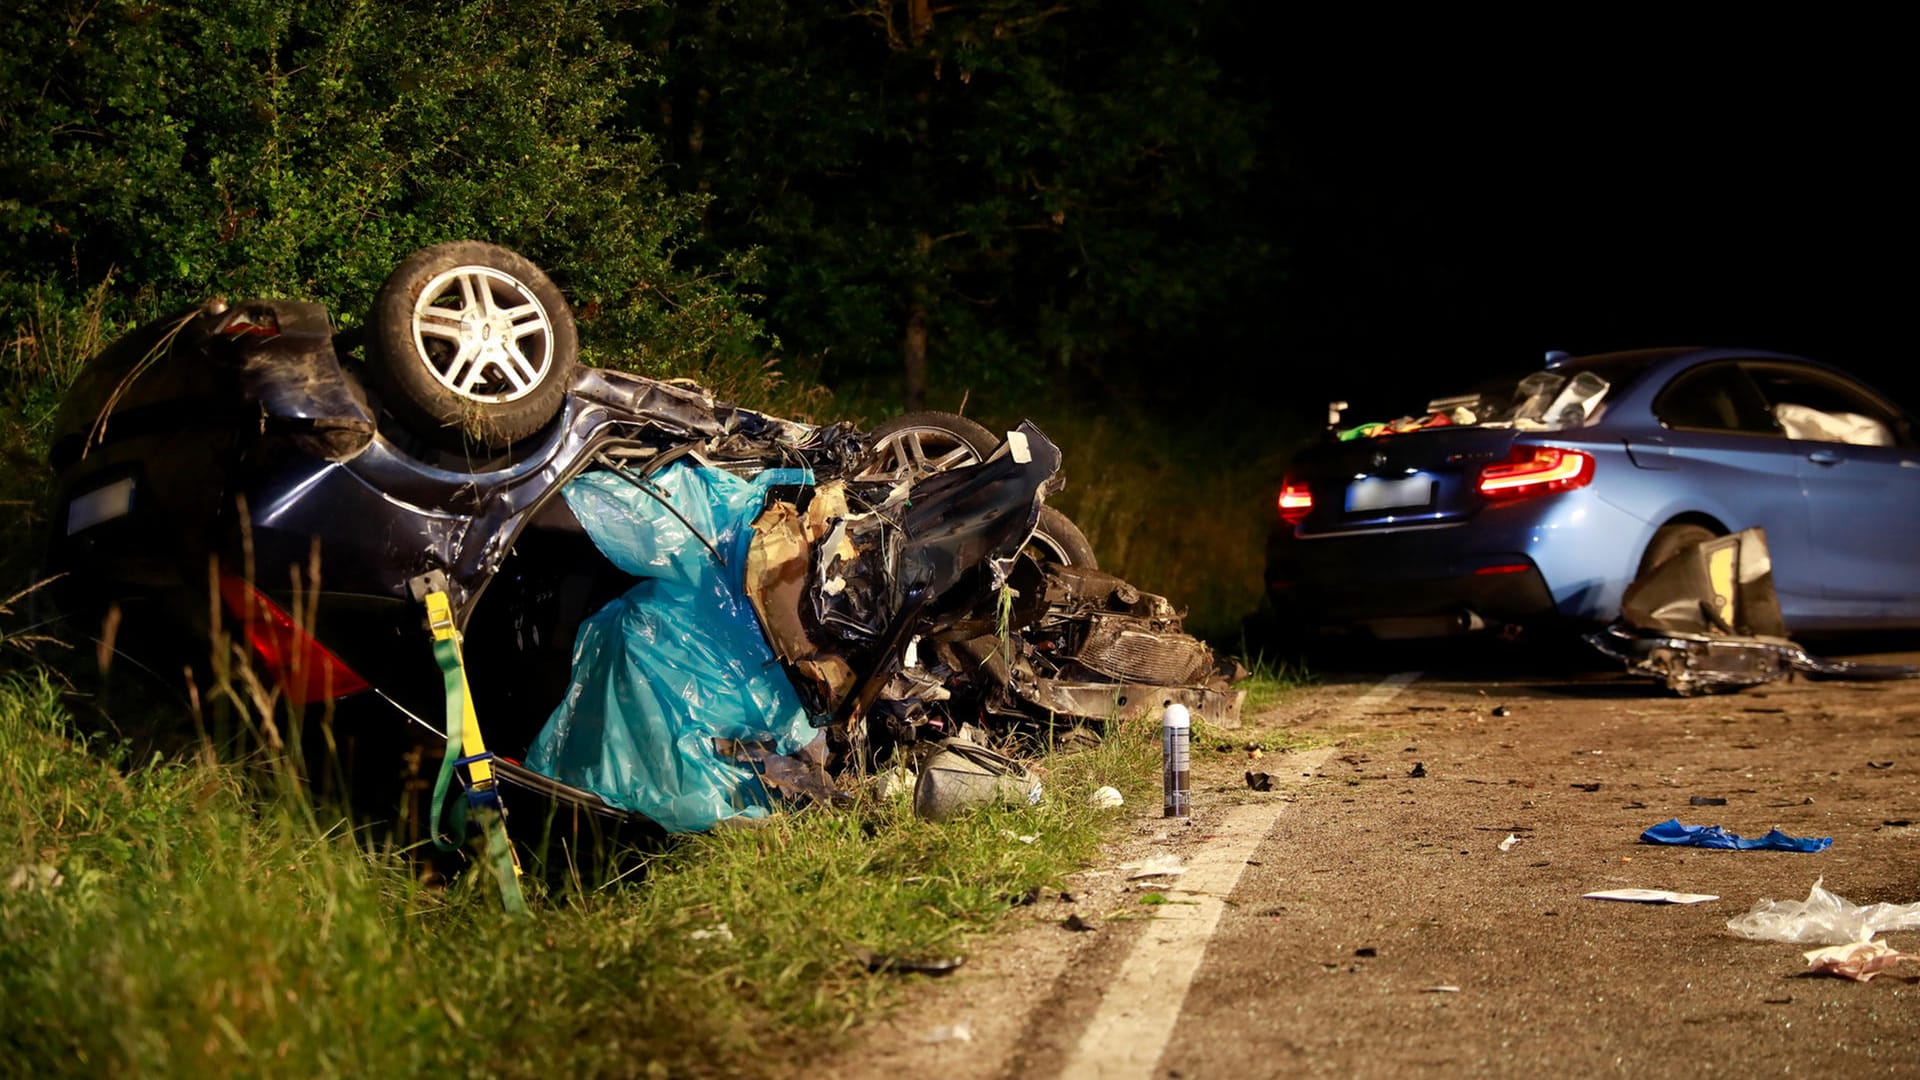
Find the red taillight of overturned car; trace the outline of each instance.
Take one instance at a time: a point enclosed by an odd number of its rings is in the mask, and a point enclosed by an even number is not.
[[[1313,506],[1313,498],[1307,485],[1289,475],[1285,478],[1278,500],[1279,513],[1282,520],[1289,524],[1297,524],[1310,514]]]
[[[295,708],[348,695],[371,688],[367,682],[304,630],[285,611],[242,578],[227,573],[220,578],[220,591],[227,610],[239,621],[241,633]]]
[[[1476,487],[1481,495],[1491,500],[1508,501],[1579,488],[1591,482],[1596,462],[1592,456],[1580,451],[1547,446],[1517,445],[1505,460],[1482,467]]]

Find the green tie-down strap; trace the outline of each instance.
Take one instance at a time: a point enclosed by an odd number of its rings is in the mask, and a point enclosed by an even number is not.
[[[517,916],[529,913],[519,882],[520,867],[508,836],[491,766],[492,755],[486,752],[469,699],[462,660],[451,626],[450,610],[442,593],[428,596],[429,621],[434,630],[434,654],[443,674],[446,702],[446,745],[430,809],[430,829],[435,845],[442,850],[455,850],[466,837],[469,808],[473,809],[485,846],[483,858],[497,879],[505,911]],[[444,840],[441,825],[442,810],[460,766],[469,766],[470,782],[466,785],[467,797],[456,803],[448,825],[454,839]],[[464,757],[464,735],[470,728],[478,754]]]

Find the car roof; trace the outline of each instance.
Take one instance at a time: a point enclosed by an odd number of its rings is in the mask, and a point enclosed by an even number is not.
[[[1554,370],[1579,370],[1589,367],[1650,366],[1670,361],[1683,360],[1689,363],[1731,358],[1748,358],[1783,360],[1825,366],[1798,356],[1769,350],[1720,347],[1678,346],[1624,350],[1576,356],[1548,367]]]
[[[1903,411],[1890,397],[1856,374],[1830,364],[1797,355],[1764,349],[1690,346],[1635,349],[1583,355],[1550,366],[1548,370],[1573,372],[1592,369],[1614,373],[1631,373],[1629,385],[1616,390],[1620,403],[1635,402],[1634,408],[1651,408],[1652,399],[1681,372],[1706,363],[1725,360],[1754,360],[1790,364],[1841,378],[1873,395],[1896,412]]]

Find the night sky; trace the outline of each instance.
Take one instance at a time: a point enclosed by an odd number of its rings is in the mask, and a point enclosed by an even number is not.
[[[1384,386],[1403,385],[1420,401],[1488,372],[1535,366],[1550,347],[1579,353],[1655,345],[1726,345],[1798,352],[1846,368],[1920,412],[1920,373],[1909,357],[1915,176],[1908,159],[1915,123],[1889,67],[1862,50],[1817,66],[1776,42],[1770,51],[1707,38],[1663,48],[1634,39],[1565,49],[1451,51],[1437,43],[1389,47],[1338,35],[1331,41],[1296,35],[1271,79],[1274,223],[1290,245],[1269,363],[1248,362],[1249,378],[1318,404],[1329,395],[1370,403]]]

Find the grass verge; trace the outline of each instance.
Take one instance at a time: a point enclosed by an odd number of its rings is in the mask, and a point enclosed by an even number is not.
[[[32,673],[0,683],[0,758],[11,766],[0,786],[0,1008],[9,1018],[10,1064],[31,1075],[378,1075],[486,1068],[508,1075],[766,1075],[791,1072],[912,977],[869,972],[869,955],[917,958],[959,955],[1029,891],[1090,860],[1103,830],[1087,794],[1112,783],[1142,806],[1157,786],[1157,733],[1144,723],[1119,732],[1098,750],[1046,761],[1048,796],[1039,807],[991,809],[940,826],[914,818],[907,798],[868,797],[852,811],[780,815],[761,827],[692,837],[649,862],[646,882],[536,895],[532,920],[504,919],[483,874],[464,875],[447,891],[417,885],[402,856],[366,850],[344,827],[324,828],[297,795],[258,795],[235,768],[202,761],[138,761],[72,734],[57,681]]]

